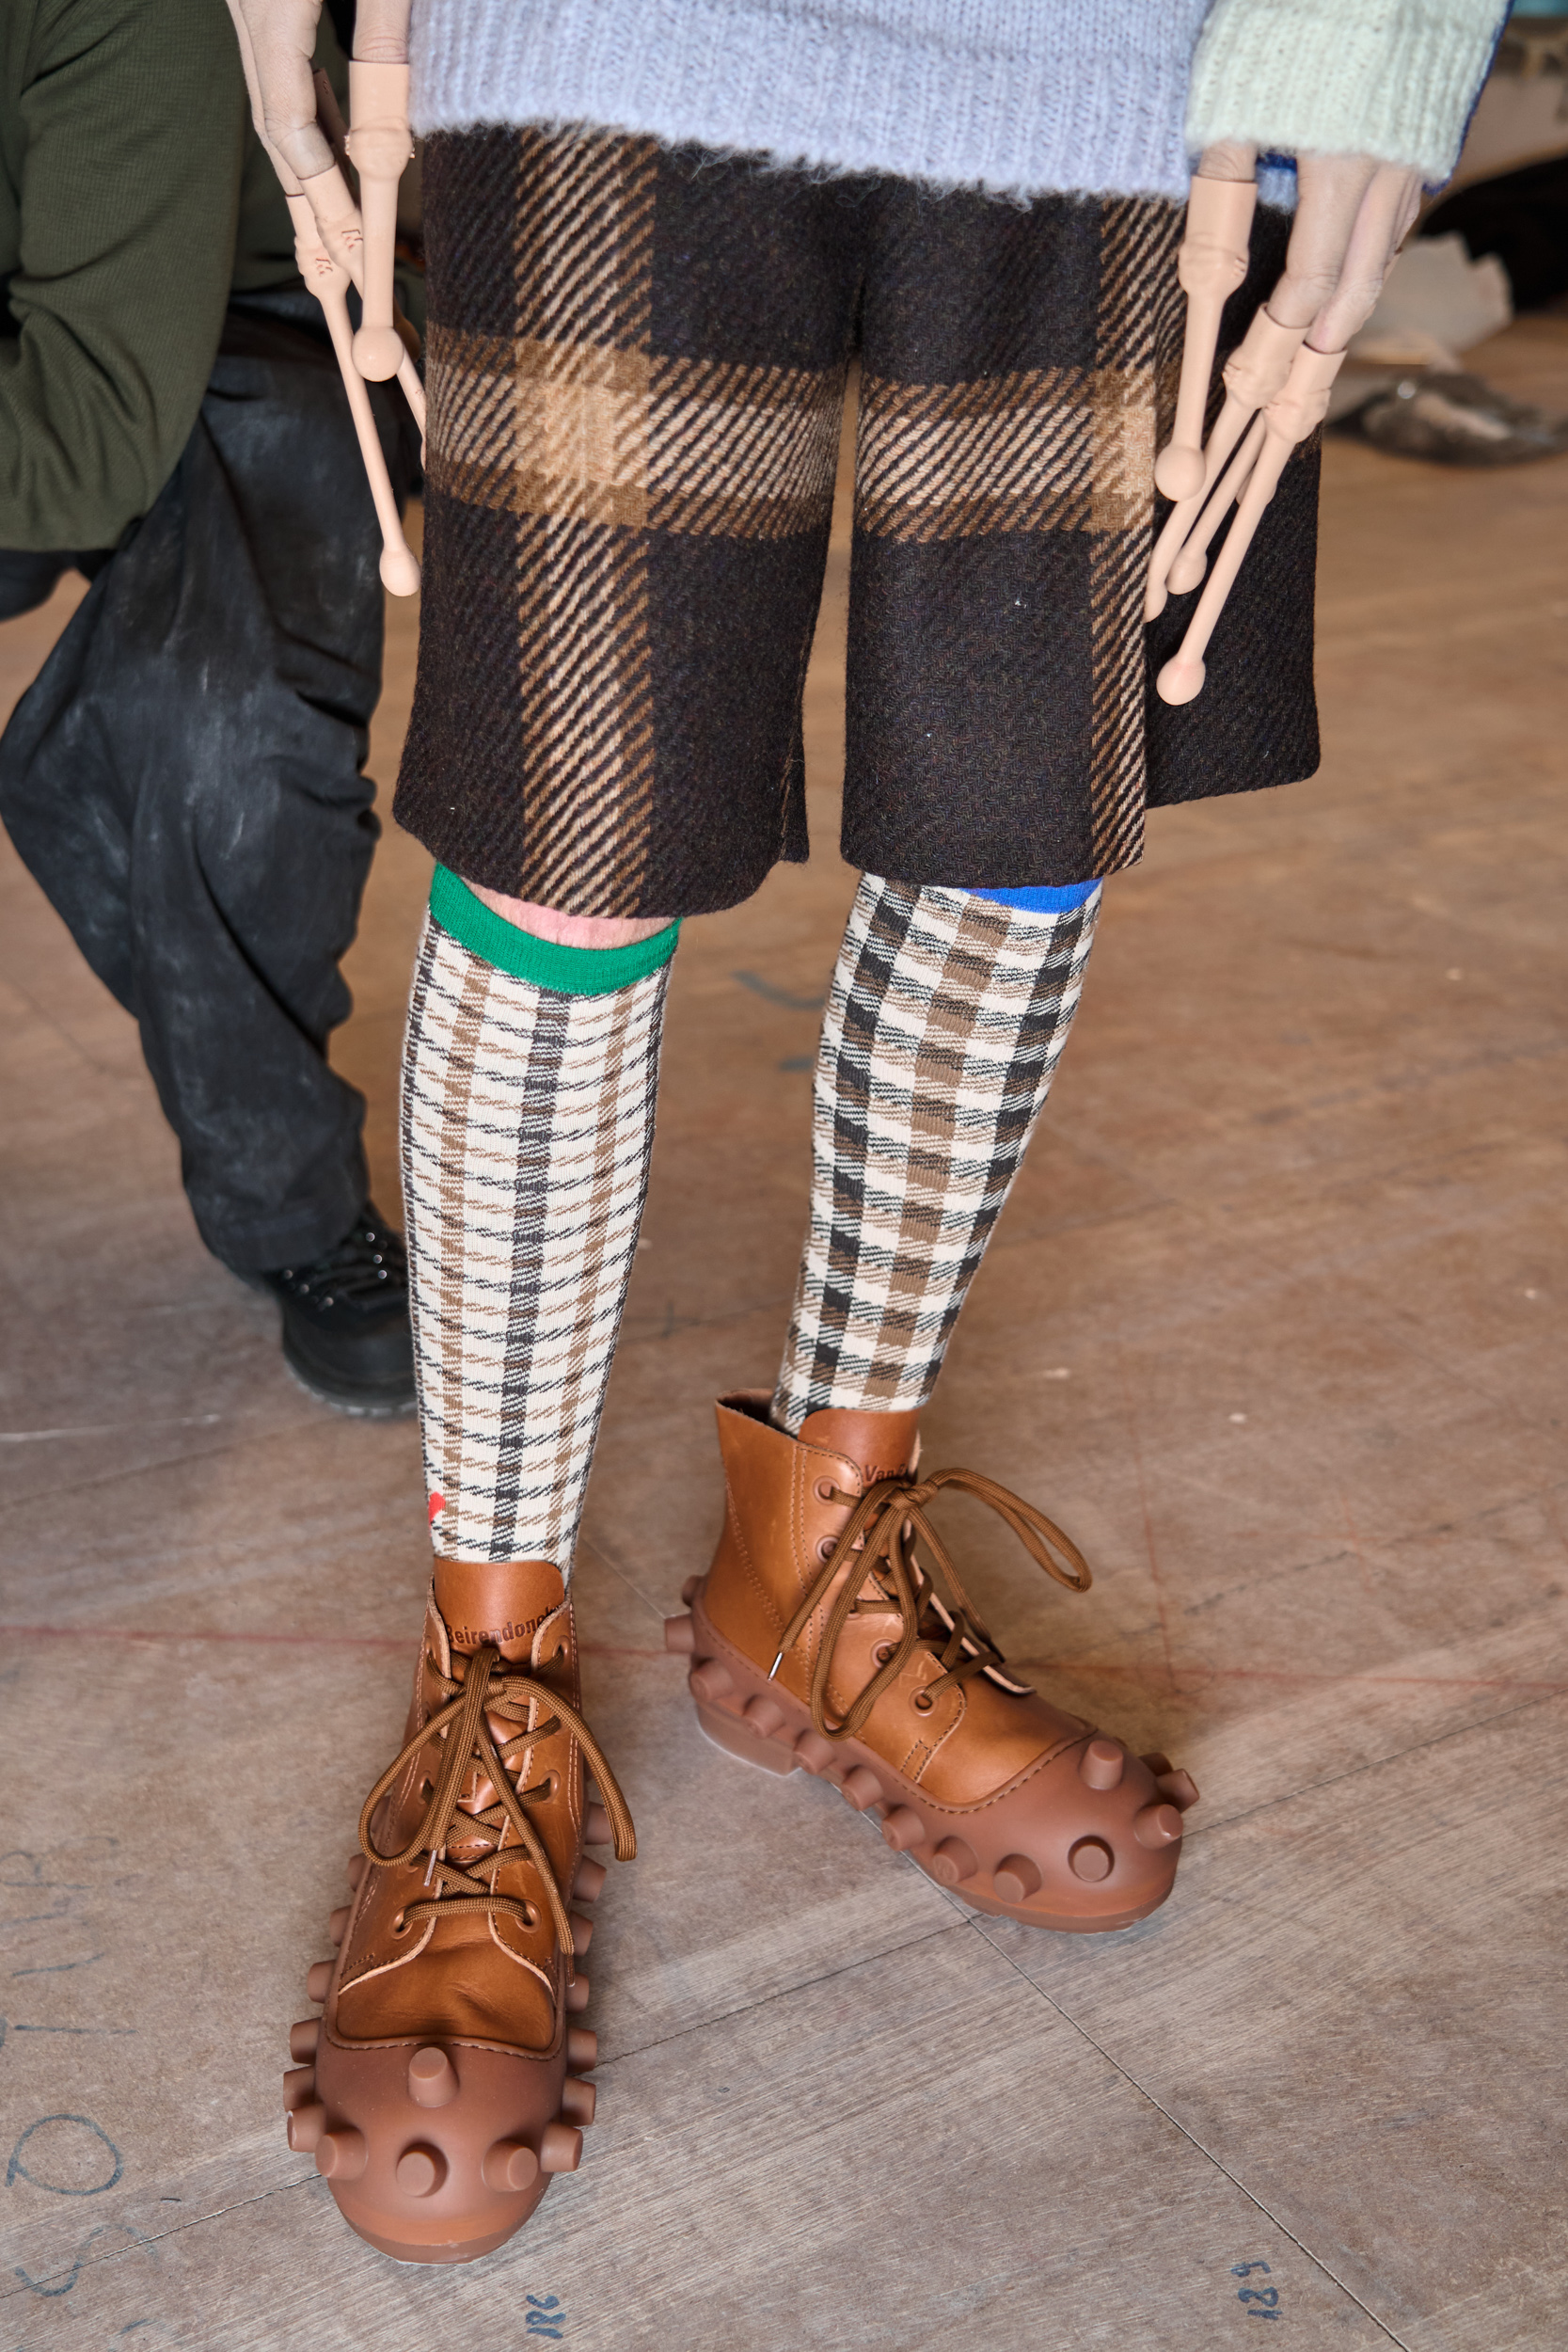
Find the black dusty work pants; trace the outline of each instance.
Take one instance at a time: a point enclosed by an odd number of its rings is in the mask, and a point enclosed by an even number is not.
[[[69,563],[79,560],[93,584],[0,740],[0,820],[98,975],[135,1017],[164,1109],[180,1140],[183,1180],[203,1241],[232,1268],[258,1272],[311,1260],[346,1233],[366,1195],[362,1097],[327,1067],[326,1038],[352,1007],[338,963],[352,939],[379,824],[362,766],[380,680],[383,635],[378,532],[345,397],[314,300],[302,292],[250,298],[233,305],[201,412],[174,475],[135,533],[108,558],[0,554],[0,614],[38,603]],[[373,388],[393,482],[408,478],[400,394]]]

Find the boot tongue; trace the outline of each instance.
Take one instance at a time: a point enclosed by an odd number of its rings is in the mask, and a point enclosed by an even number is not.
[[[437,1557],[435,1565],[435,1596],[453,1651],[469,1656],[486,1644],[498,1647],[508,1661],[530,1661],[538,1628],[564,1603],[564,1586],[559,1569],[550,1562],[477,1563]]]
[[[801,1444],[845,1455],[861,1470],[865,1486],[911,1472],[918,1458],[919,1408],[887,1412],[843,1408],[821,1408],[807,1416],[799,1434]]]

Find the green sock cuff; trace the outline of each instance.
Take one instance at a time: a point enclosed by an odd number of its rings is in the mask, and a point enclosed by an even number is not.
[[[437,864],[433,876],[430,898],[431,914],[441,928],[477,957],[509,975],[555,993],[586,997],[624,990],[657,971],[674,956],[680,930],[679,918],[645,941],[616,948],[595,949],[566,946],[539,938],[508,922],[481,900],[457,875]]]

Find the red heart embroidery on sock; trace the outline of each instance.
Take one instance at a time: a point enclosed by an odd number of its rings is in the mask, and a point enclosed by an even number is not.
[[[432,1493],[429,1498],[428,1510],[429,1523],[433,1525],[435,1518],[445,1509],[445,1497],[438,1493]]]

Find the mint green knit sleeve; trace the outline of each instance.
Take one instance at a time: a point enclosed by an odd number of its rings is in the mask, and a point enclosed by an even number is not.
[[[1187,116],[1187,142],[1194,155],[1220,138],[1241,139],[1285,153],[1358,153],[1419,168],[1428,183],[1442,183],[1453,169],[1470,114],[1507,12],[1507,0],[1214,0],[1196,53]]]

